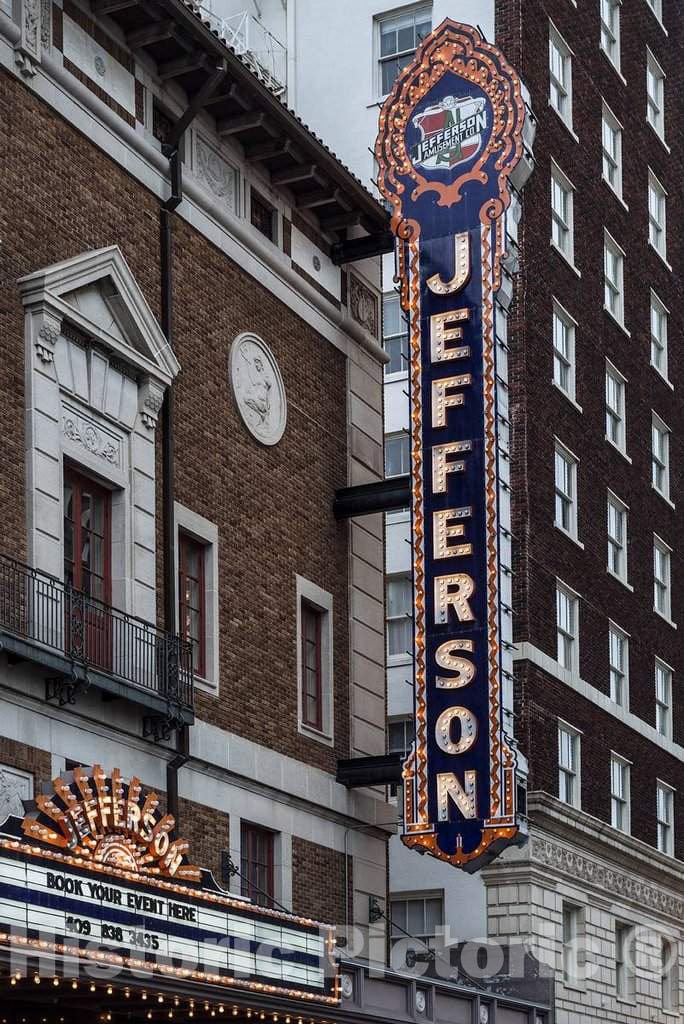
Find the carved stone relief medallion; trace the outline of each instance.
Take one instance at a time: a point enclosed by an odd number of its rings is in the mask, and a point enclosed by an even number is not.
[[[230,378],[237,406],[244,423],[255,438],[264,445],[276,445],[283,436],[287,418],[287,406],[284,386],[277,362],[265,342],[255,334],[246,332],[239,335],[232,343],[229,360]]]

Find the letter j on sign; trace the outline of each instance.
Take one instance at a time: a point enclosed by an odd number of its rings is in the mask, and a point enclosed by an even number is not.
[[[510,571],[502,563],[502,547],[510,545],[508,475],[499,434],[502,419],[500,330],[506,327],[495,297],[501,286],[506,243],[506,212],[511,202],[511,176],[522,157],[525,110],[519,78],[497,48],[486,43],[474,28],[447,19],[420,45],[413,62],[401,72],[381,111],[376,149],[380,190],[391,206],[393,230],[397,238],[401,303],[409,321],[410,347],[412,517],[415,632],[415,744],[404,766],[404,843],[468,871],[475,872],[509,844],[522,841],[516,809],[516,751],[504,728],[504,649],[510,626],[501,620],[511,612],[501,594],[510,588]]]

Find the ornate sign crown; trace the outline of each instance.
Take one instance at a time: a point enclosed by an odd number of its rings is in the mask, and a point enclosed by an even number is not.
[[[53,780],[53,794],[39,794],[35,800],[36,809],[25,815],[22,824],[23,832],[30,838],[46,845],[65,849],[85,860],[150,876],[172,877],[197,882],[201,881],[201,869],[187,863],[188,842],[181,839],[171,840],[170,836],[175,824],[173,816],[159,812],[159,799],[156,793],[148,792],[143,801],[141,781],[134,776],[126,785],[117,767],[108,776],[98,764],[91,768],[79,767]]]

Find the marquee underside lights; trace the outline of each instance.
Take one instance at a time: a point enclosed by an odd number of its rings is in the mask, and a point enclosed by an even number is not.
[[[401,301],[409,319],[410,357],[412,514],[415,636],[415,744],[404,766],[404,843],[473,872],[511,843],[520,841],[515,804],[516,754],[503,729],[497,411],[496,293],[500,289],[506,212],[511,200],[509,177],[523,154],[522,134],[525,112],[520,81],[499,50],[485,42],[474,28],[447,19],[419,46],[414,61],[401,72],[382,109],[376,146],[379,188],[392,207],[392,228],[397,237]]]

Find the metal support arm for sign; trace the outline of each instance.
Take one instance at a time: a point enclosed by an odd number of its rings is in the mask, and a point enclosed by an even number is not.
[[[412,525],[415,620],[415,745],[404,767],[405,820],[403,842],[472,872],[520,837],[515,804],[516,754],[503,728],[500,546],[503,484],[497,426],[496,292],[500,289],[505,237],[505,214],[511,200],[509,177],[523,155],[524,104],[519,79],[500,53],[473,28],[446,19],[420,46],[413,62],[402,71],[382,109],[376,150],[379,188],[392,207],[392,228],[398,240],[401,299],[409,318],[410,360]]]

